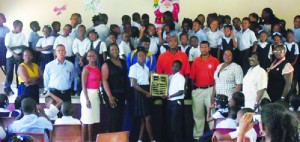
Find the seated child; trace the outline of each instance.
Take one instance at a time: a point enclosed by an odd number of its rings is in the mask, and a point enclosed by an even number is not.
[[[228,97],[224,95],[217,95],[215,99],[215,104],[212,104],[208,110],[207,117],[207,122],[210,122],[214,120],[226,118],[228,115],[228,107],[229,103],[228,101]],[[216,111],[211,117],[211,109],[216,107]]]
[[[236,130],[236,131],[228,133],[229,134],[221,134],[218,132],[214,132],[214,134],[212,138],[213,139],[217,139],[219,141],[228,140],[232,140],[237,138],[238,137],[239,127],[237,127]],[[244,108],[239,111],[238,112],[236,122],[237,126],[239,124],[240,119],[244,114],[249,113],[254,113],[254,111],[250,108]],[[247,136],[250,140],[250,142],[256,142],[257,136],[257,134],[255,130],[253,129],[255,128],[251,128],[246,134],[246,138]]]
[[[79,120],[75,118],[73,118],[73,108],[71,103],[69,102],[65,102],[62,104],[61,111],[63,115],[62,118],[57,119],[55,122],[55,124],[81,124],[80,120]]]
[[[238,107],[231,107],[229,108],[228,117],[222,120],[218,123],[217,123],[215,128],[225,128],[232,129],[230,128],[235,129],[237,127],[236,122],[237,115],[238,111],[242,108]]]
[[[63,102],[62,100],[53,94],[49,93],[46,95],[45,96],[45,102],[46,108],[44,109],[45,113],[50,119],[51,120],[56,120],[58,118],[57,114],[59,113],[59,109],[61,105]]]
[[[7,107],[9,103],[9,101],[7,95],[3,94],[0,94],[0,117],[9,117],[9,114],[12,112],[8,109],[7,108]]]
[[[21,98],[19,95],[15,100],[14,104],[15,110],[11,111],[10,115],[8,116],[11,117],[18,117],[21,113],[21,109],[20,111],[21,105]]]

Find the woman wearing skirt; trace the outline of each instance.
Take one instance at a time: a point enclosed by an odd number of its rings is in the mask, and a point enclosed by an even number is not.
[[[82,91],[80,96],[81,108],[81,121],[84,125],[83,130],[84,135],[85,135],[87,131],[88,134],[88,142],[92,142],[92,125],[100,122],[100,107],[99,90],[101,78],[101,74],[99,69],[96,64],[97,59],[97,55],[95,51],[94,50],[90,50],[87,54],[88,65],[85,66],[82,73]]]
[[[141,118],[141,123],[138,142],[141,142],[143,137],[143,133],[146,125],[146,130],[151,141],[151,142],[155,142],[154,137],[152,133],[151,122],[150,107],[152,103],[151,102],[151,95],[149,91],[149,68],[144,64],[146,57],[146,52],[144,48],[145,47],[138,47],[137,54],[138,62],[130,67],[129,76],[131,80],[131,83],[134,89],[135,95],[135,102],[134,113],[135,117],[137,117]]]

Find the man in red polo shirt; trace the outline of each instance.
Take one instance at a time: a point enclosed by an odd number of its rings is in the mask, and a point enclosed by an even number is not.
[[[205,109],[209,109],[209,108],[211,104],[211,98],[214,92],[213,93],[214,82],[215,84],[214,77],[214,73],[219,63],[218,59],[217,59],[209,54],[210,49],[209,44],[207,41],[202,41],[200,45],[201,56],[196,58],[193,63],[192,66],[190,76],[189,76],[192,82],[192,86],[194,86],[192,93],[192,106],[194,122],[195,122],[194,126],[193,135],[194,139],[198,140],[200,136],[204,135],[203,134],[205,123]],[[210,128],[212,128],[212,124],[210,124]]]
[[[182,68],[180,71],[181,74],[185,76],[188,76],[186,75],[190,74],[190,67],[187,55],[185,53],[178,50],[178,40],[176,36],[171,36],[168,42],[170,47],[170,49],[159,56],[158,59],[157,63],[156,72],[159,74],[166,74],[171,75],[173,74],[172,69],[172,65],[175,60],[180,60],[182,63]]]

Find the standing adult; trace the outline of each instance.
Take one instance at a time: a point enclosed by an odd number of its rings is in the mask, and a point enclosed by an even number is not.
[[[4,67],[6,63],[6,57],[5,57],[7,49],[6,51],[6,48],[4,42],[5,35],[10,32],[10,29],[4,25],[2,24],[6,23],[6,19],[4,14],[2,13],[0,13],[0,66],[1,70],[3,65]]]
[[[274,102],[280,100],[280,99],[285,100],[291,88],[292,81],[294,68],[293,67],[286,59],[285,57],[286,49],[283,45],[279,45],[277,46],[276,46],[273,52],[275,56],[276,59],[275,60],[268,69],[268,84],[267,91],[269,95],[272,102]]]
[[[249,63],[251,67],[250,68],[245,76],[244,75],[243,82],[243,93],[245,97],[245,107],[254,109],[255,110],[258,106],[259,105],[265,91],[267,87],[268,80],[266,71],[261,67],[260,68],[258,56],[256,53],[253,53],[249,58]]]
[[[110,59],[106,60],[101,69],[103,85],[105,92],[107,97],[105,98],[107,103],[109,103],[110,115],[110,126],[109,130],[110,132],[114,132],[121,131],[123,118],[123,113],[126,95],[128,90],[129,82],[127,75],[127,66],[125,61],[119,58],[119,49],[117,45],[115,44],[111,44],[108,49]]]
[[[205,41],[202,41],[200,45],[201,55],[201,56],[196,58],[193,63],[191,69],[191,73],[189,77],[191,80],[193,88],[192,95],[192,104],[193,116],[195,123],[193,133],[193,138],[197,140],[198,140],[200,136],[202,136],[204,130],[205,122],[205,109],[208,109],[211,104],[211,98],[214,92],[213,91],[213,87],[215,83],[213,75],[219,63],[218,59],[209,54],[210,50],[209,42]],[[212,122],[210,125],[211,129],[212,127]]]
[[[224,62],[218,66],[214,74],[215,84],[215,88],[216,94],[222,94],[228,96],[229,100],[231,98],[234,92],[239,92],[241,89],[241,87],[243,79],[243,71],[241,67],[237,64],[233,62],[232,63],[233,57],[233,55],[231,50],[225,50],[224,53],[223,58]]]
[[[82,91],[80,96],[81,108],[81,121],[84,125],[83,130],[85,135],[86,129],[88,127],[87,131],[88,135],[88,142],[92,142],[92,140],[93,124],[101,122],[100,121],[100,108],[99,91],[101,80],[101,74],[99,69],[96,64],[97,59],[97,55],[96,51],[92,50],[91,50],[87,52],[87,55],[88,65],[85,66],[82,72]]]
[[[46,91],[55,95],[61,99],[65,102],[67,101],[71,102],[71,93],[70,95],[71,90],[71,86],[72,82],[75,77],[75,73],[74,66],[71,62],[65,59],[66,51],[64,45],[60,44],[58,45],[57,45],[55,50],[55,54],[57,58],[46,65],[44,73],[44,86]]]
[[[27,97],[29,97],[33,98],[39,105],[39,89],[38,80],[41,76],[42,75],[41,71],[36,63],[33,63],[33,53],[32,49],[28,48],[23,51],[23,58],[24,62],[19,65],[18,70],[18,78],[20,82],[19,86],[18,87],[18,96],[21,96],[22,100],[23,99]]]

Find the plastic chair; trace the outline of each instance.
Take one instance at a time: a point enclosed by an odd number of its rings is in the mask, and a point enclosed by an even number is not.
[[[96,142],[129,142],[129,132],[127,131],[123,131],[125,132],[120,132],[106,133],[102,133],[97,135]]]
[[[80,124],[73,124],[69,125],[53,125],[53,131],[51,132],[50,139],[51,142],[83,142],[82,129],[82,125]]]

